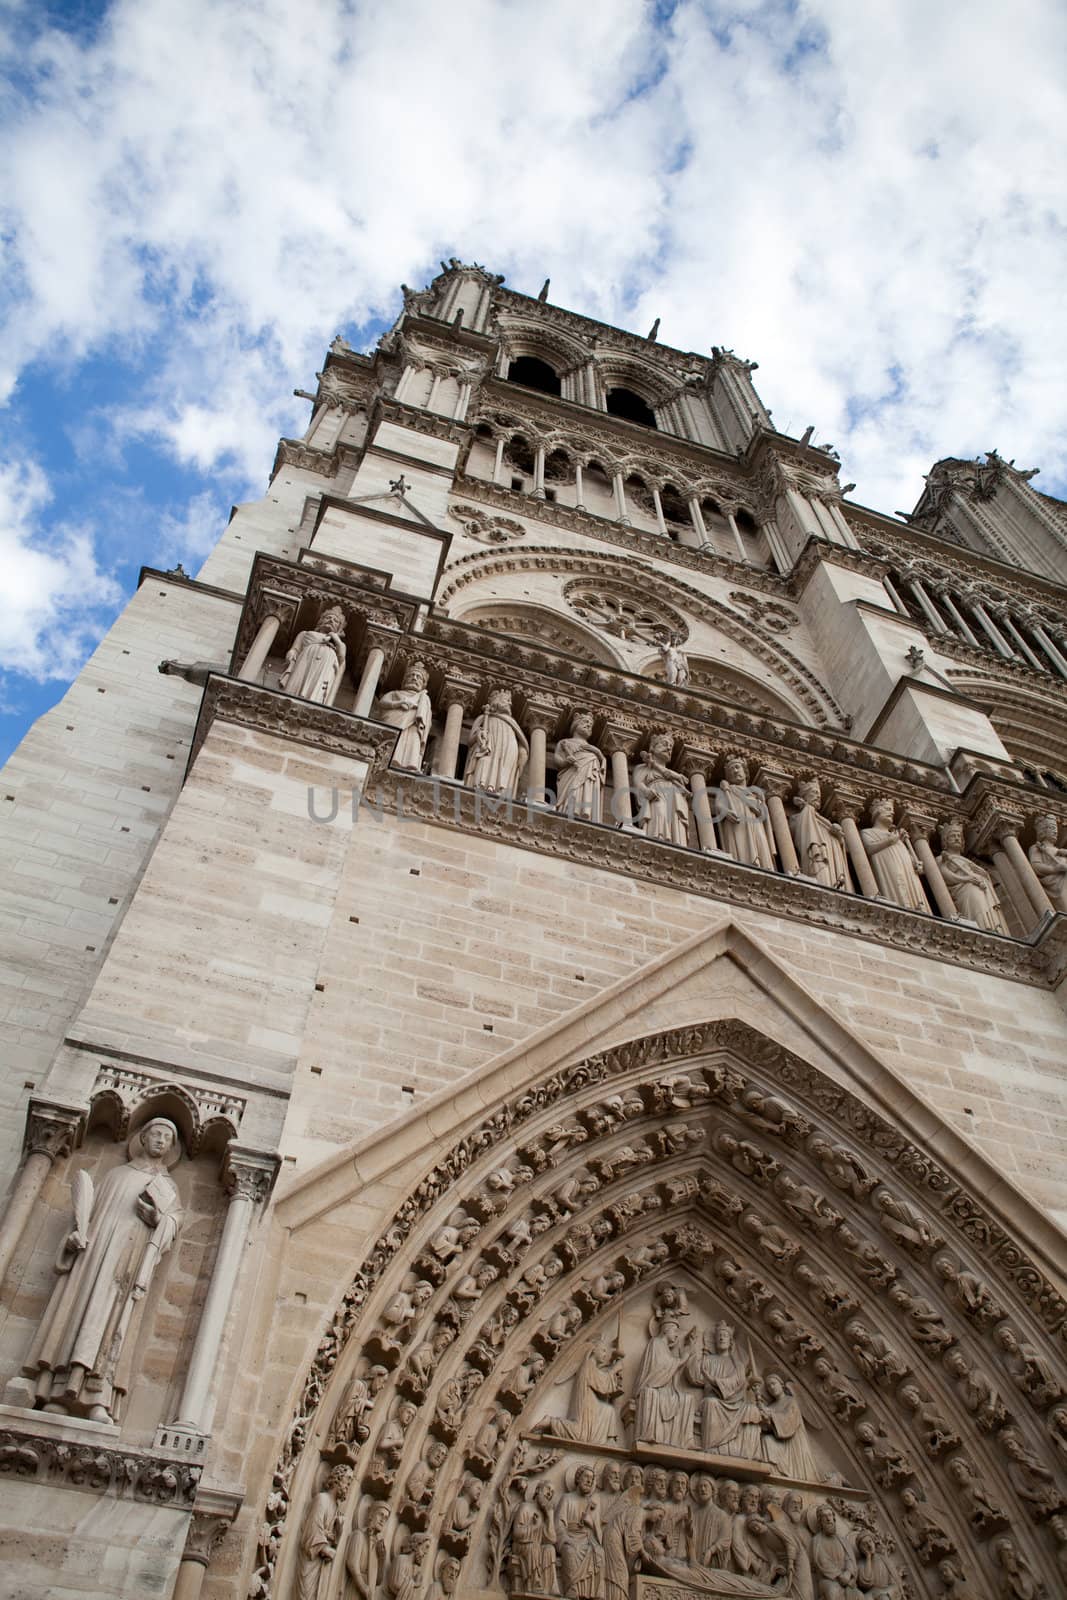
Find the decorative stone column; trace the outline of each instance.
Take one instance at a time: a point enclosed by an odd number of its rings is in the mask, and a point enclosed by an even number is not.
[[[581,463],[576,461],[575,466],[575,508],[580,511],[585,511],[584,498],[584,489],[583,468]]]
[[[612,779],[612,795],[610,805],[610,815],[622,831],[641,832],[634,823],[628,759],[629,752],[634,740],[634,729],[609,726],[606,730],[604,742],[610,760]]]
[[[753,782],[765,791],[772,830],[783,871],[788,876],[800,876],[800,865],[789,826],[784,801],[793,786],[793,780],[787,775],[761,766]]]
[[[935,819],[907,810],[901,818],[901,826],[906,830],[924,870],[926,881],[941,916],[948,920],[959,920],[959,912],[953,900],[929,841],[936,825]]]
[[[544,445],[539,443],[536,447],[535,452],[533,493],[535,498],[545,499],[544,471],[545,467],[545,450]]]
[[[727,519],[737,552],[738,558],[742,563],[748,563],[748,558],[741,533],[736,520],[736,507],[723,506],[722,510]]]
[[[197,1495],[171,1600],[198,1600],[208,1566],[237,1515],[241,1502],[240,1495],[219,1490],[200,1489]]]
[[[991,841],[995,844],[994,859],[1027,931],[1045,916],[1054,914],[1055,910],[1018,839],[1018,834],[1023,825],[1022,818],[1003,810],[995,798],[988,795],[978,809],[974,848],[981,851]]]
[[[690,495],[687,502],[695,538],[696,545],[699,549],[711,544],[703,518],[699,496],[695,493]]]
[[[996,653],[1005,659],[1014,659],[1014,653],[996,627],[980,598],[976,595],[970,595],[969,599],[972,610],[983,630],[989,639]]]
[[[928,595],[922,579],[917,575],[907,574],[905,580],[916,602],[926,617],[936,635],[944,635],[950,631]]]
[[[622,472],[615,472],[612,477],[612,482],[615,499],[617,520],[624,525],[630,525],[631,521],[629,517],[625,491],[624,477]]]
[[[861,893],[868,898],[878,899],[879,890],[857,826],[856,818],[865,806],[865,800],[852,795],[836,794],[833,800],[830,813],[832,818],[840,823],[848,853]]]
[[[670,537],[663,511],[660,490],[653,486],[651,491],[653,500],[658,532],[665,537]]]
[[[526,769],[525,796],[528,802],[539,804],[544,802],[545,797],[548,733],[555,728],[559,718],[558,708],[553,704],[531,701],[526,704],[523,725],[531,743]]]
[[[506,440],[502,434],[497,439],[492,482],[498,486],[503,483],[503,461]]]
[[[1010,611],[1004,608],[996,609],[990,608],[991,612],[1019,652],[1034,670],[1047,674],[1049,670],[1048,664],[1041,660],[1015,623]]]
[[[689,780],[692,798],[692,806],[699,847],[703,852],[721,855],[726,854],[718,846],[707,788],[707,775],[717,759],[715,752],[686,750],[681,765]]]
[[[935,591],[937,597],[943,605],[953,620],[960,635],[964,640],[975,648],[981,648],[979,641],[959,610],[950,591],[945,589]]]
[[[14,1182],[0,1227],[0,1286],[54,1161],[68,1156],[81,1143],[87,1111],[80,1108],[56,1105],[38,1100],[30,1100],[23,1146],[24,1158]]]
[[[369,717],[371,712],[385,658],[385,652],[380,646],[374,645],[368,653],[361,675],[353,708],[353,713],[358,716]]]
[[[433,776],[450,780],[455,780],[464,715],[472,704],[477,690],[475,684],[450,682],[446,684],[443,700],[445,712],[443,733],[435,749],[432,771]]]
[[[272,612],[263,618],[252,644],[239,670],[238,677],[243,681],[259,682],[271,648],[280,628],[282,620],[280,615]]]
[[[1036,616],[1031,616],[1028,620],[1033,635],[1044,651],[1057,674],[1062,678],[1067,679],[1067,661],[1053,642],[1041,621]]]
[[[209,1430],[212,1407],[211,1386],[216,1374],[218,1356],[255,1208],[264,1204],[271,1192],[280,1163],[278,1155],[232,1144],[227,1148],[222,1181],[230,1194],[221,1237],[188,1368],[175,1422],[160,1432],[205,1435]],[[170,1448],[177,1447],[172,1436]]]

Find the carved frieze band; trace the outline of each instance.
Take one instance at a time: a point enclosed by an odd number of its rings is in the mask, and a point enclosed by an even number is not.
[[[38,1481],[97,1495],[109,1495],[159,1506],[192,1507],[203,1468],[130,1446],[116,1446],[102,1442],[76,1442],[34,1433],[31,1428],[0,1427],[0,1472],[17,1479]]]

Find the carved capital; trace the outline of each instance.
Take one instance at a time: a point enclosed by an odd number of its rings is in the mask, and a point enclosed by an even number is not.
[[[524,705],[521,720],[524,728],[529,734],[538,728],[551,734],[559,724],[562,703],[547,697],[537,698],[529,698]]]
[[[691,779],[695,775],[700,775],[706,778],[715,767],[719,758],[718,751],[687,745],[683,750],[679,765],[681,770]]]
[[[195,1562],[207,1567],[216,1553],[226,1533],[233,1523],[241,1504],[241,1495],[221,1490],[201,1489],[198,1493],[186,1537],[182,1560]]]
[[[223,1165],[222,1180],[231,1200],[238,1199],[250,1200],[255,1206],[264,1203],[271,1193],[280,1165],[280,1157],[275,1153],[258,1151],[247,1147],[230,1144],[227,1149]]]
[[[445,680],[441,697],[442,708],[446,710],[450,705],[461,704],[465,712],[470,712],[474,707],[482,692],[482,686],[469,680],[458,678],[448,675]]]
[[[761,765],[757,771],[753,782],[764,790],[766,794],[784,800],[790,793],[794,786],[795,780],[789,775],[765,766]]]
[[[29,1105],[24,1136],[24,1155],[44,1154],[52,1161],[70,1155],[81,1142],[84,1132],[86,1111],[80,1108],[56,1105],[34,1099]]]
[[[917,812],[909,808],[901,814],[900,824],[914,843],[920,840],[928,840],[938,826],[937,819],[929,815]]]

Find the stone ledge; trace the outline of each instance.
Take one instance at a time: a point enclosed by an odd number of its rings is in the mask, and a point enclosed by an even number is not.
[[[103,1424],[4,1404],[0,1406],[0,1472],[17,1479],[40,1481],[56,1487],[190,1510],[196,1496],[203,1465],[190,1463],[187,1453],[119,1443],[119,1430],[114,1424]]]
[[[191,769],[215,719],[312,747],[316,750],[368,763],[368,779],[386,768],[399,736],[398,729],[335,708],[316,704],[295,696],[213,672],[208,678],[191,743],[187,773]]]

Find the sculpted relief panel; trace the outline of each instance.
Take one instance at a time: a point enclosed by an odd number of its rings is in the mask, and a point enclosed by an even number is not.
[[[921,1595],[1048,1595],[1064,1557],[1062,1332],[1067,1308],[974,1199],[898,1131],[799,1061],[734,1022],[658,1036],[596,1056],[527,1091],[474,1129],[417,1185],[347,1292],[306,1381],[266,1506],[251,1594],[417,1600],[451,1594],[595,1600],[670,1600],[670,1596],[779,1595],[798,1600],[908,1600]]]

